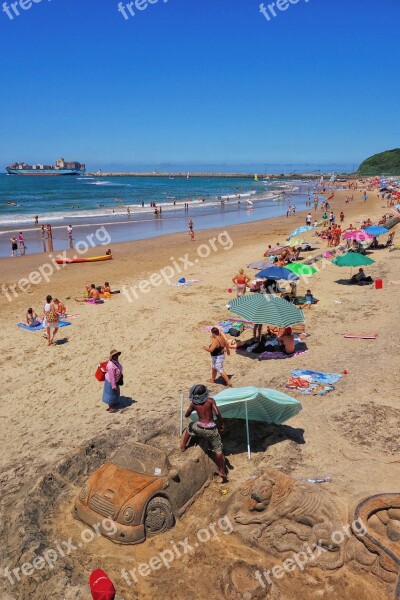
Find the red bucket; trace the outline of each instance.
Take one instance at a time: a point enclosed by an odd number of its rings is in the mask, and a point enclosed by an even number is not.
[[[99,364],[95,373],[95,377],[99,382],[105,381],[105,375],[107,371],[108,360]]]
[[[375,282],[375,289],[382,289],[383,287],[383,280],[381,279],[376,279]]]

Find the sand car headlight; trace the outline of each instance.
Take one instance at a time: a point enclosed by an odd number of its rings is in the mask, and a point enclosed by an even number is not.
[[[85,500],[89,493],[89,487],[86,483],[82,488],[79,494],[79,497],[81,500]]]
[[[135,517],[135,511],[130,505],[123,510],[122,517],[122,521],[126,524],[131,524]]]

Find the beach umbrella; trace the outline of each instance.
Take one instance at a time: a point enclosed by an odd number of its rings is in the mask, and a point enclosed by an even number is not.
[[[288,239],[290,239],[297,236],[314,229],[312,226],[301,226],[290,233]]]
[[[376,237],[377,236],[388,233],[388,229],[382,226],[376,225],[375,225],[365,228],[365,232],[372,236]]]
[[[365,232],[365,230],[350,230],[345,232],[342,236],[345,239],[354,239],[360,242],[362,242],[370,240],[373,236]]]
[[[269,266],[261,271],[255,275],[259,278],[263,279],[263,278],[275,281],[280,280],[290,280],[294,281],[300,279],[296,275],[284,267],[274,266]]]
[[[287,327],[297,324],[304,323],[305,319],[302,311],[286,300],[277,296],[258,293],[253,293],[255,294],[242,296],[231,301],[229,305],[229,310],[242,318],[255,324],[266,324],[281,327]]]
[[[300,277],[308,277],[313,275],[319,271],[310,265],[305,264],[301,263],[291,263],[284,267],[294,273]]]
[[[251,459],[249,421],[256,421],[271,424],[276,424],[280,425],[299,413],[302,409],[302,404],[297,400],[277,390],[266,388],[259,388],[251,386],[242,388],[226,389],[214,396],[214,399],[224,419],[240,419],[245,421],[248,453],[248,458]]]
[[[294,238],[290,240],[289,245],[291,247],[303,246],[301,245],[304,244],[304,240],[302,239],[298,239]]]
[[[340,267],[357,267],[369,265],[373,264],[375,261],[364,255],[357,253],[352,252],[348,252],[344,254],[333,259],[332,263]]]
[[[257,261],[259,262],[254,262],[247,265],[248,268],[250,268],[258,270],[264,269],[269,267],[272,264],[268,261]]]
[[[281,253],[282,251],[283,250],[289,246],[278,246],[274,248],[273,248],[267,252],[268,256],[273,256]]]

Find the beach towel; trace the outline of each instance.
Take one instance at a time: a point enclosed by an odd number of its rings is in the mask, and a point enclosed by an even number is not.
[[[317,372],[309,370],[296,369],[291,371],[292,376],[285,387],[291,389],[295,389],[303,394],[316,395],[323,395],[335,389],[334,385],[342,376],[341,374]]]
[[[355,339],[373,339],[373,340],[377,339],[377,338],[379,334],[377,333],[368,334],[358,333],[351,333],[347,334],[344,334],[344,338]]]
[[[188,279],[182,278],[176,282],[171,284],[172,285],[176,287],[189,287],[195,283],[199,282],[201,280],[197,279]]]
[[[30,331],[36,331],[43,330],[44,328],[43,324],[41,324],[35,327],[30,327],[25,324],[19,323],[17,326],[23,329]],[[57,324],[59,328],[71,325],[71,323],[66,321],[61,321]]]
[[[258,360],[268,360],[285,359],[289,358],[303,354],[307,352],[307,350],[299,350],[290,355],[288,355],[282,352],[272,352],[266,351],[259,355]]]

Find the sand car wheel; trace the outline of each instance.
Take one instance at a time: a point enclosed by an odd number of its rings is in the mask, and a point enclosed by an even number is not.
[[[155,535],[166,531],[174,525],[174,515],[169,500],[163,497],[154,497],[149,503],[146,510],[145,520],[144,522],[146,534],[148,536]]]

